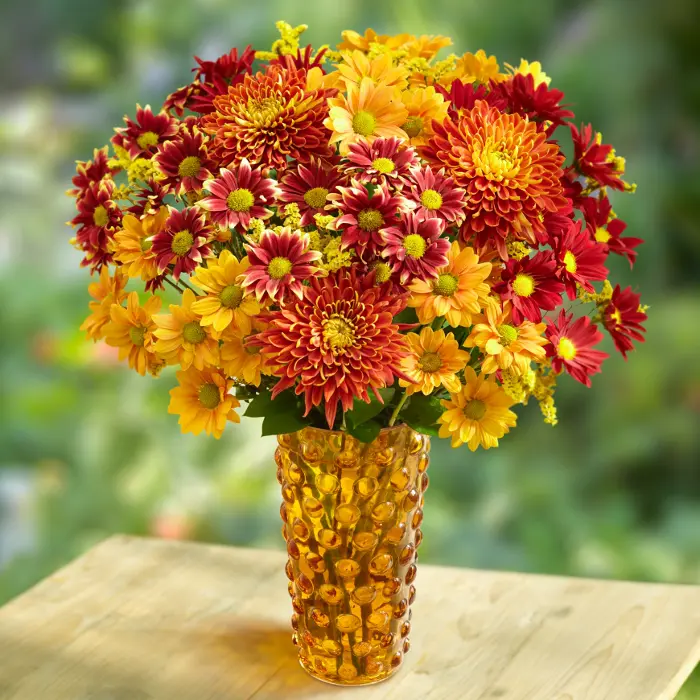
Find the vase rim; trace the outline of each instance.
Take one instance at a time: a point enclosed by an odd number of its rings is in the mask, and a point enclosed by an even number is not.
[[[331,430],[326,428],[322,428],[314,426],[306,426],[300,430],[288,434],[298,434],[308,430],[318,431],[330,435],[334,435],[354,437],[348,431],[338,430]],[[379,435],[397,431],[403,429],[407,429],[416,432],[409,426],[405,422],[391,426],[384,427],[380,430]]]

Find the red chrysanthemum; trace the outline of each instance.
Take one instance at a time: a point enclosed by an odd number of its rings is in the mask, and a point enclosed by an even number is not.
[[[327,98],[332,91],[324,89],[306,89],[306,73],[277,66],[269,66],[265,73],[258,73],[254,76],[246,75],[242,83],[229,87],[227,93],[213,98],[214,111],[202,118],[203,129],[212,135],[214,153],[222,164],[238,163],[245,157],[253,164],[283,170],[290,159],[306,162],[313,156],[327,158],[333,153],[328,143],[329,133],[322,124],[328,114]]]
[[[310,226],[315,224],[314,215],[319,214],[325,214],[329,194],[337,194],[339,186],[345,184],[346,178],[334,167],[329,166],[314,158],[307,164],[300,163],[295,167],[286,171],[279,183],[280,194],[276,200],[282,204],[297,203],[301,216],[300,226]]]
[[[110,180],[101,180],[90,185],[76,204],[78,213],[71,222],[71,226],[78,227],[75,239],[76,244],[86,255],[81,262],[81,266],[88,266],[94,271],[99,271],[103,265],[111,263],[112,255],[109,249],[109,244],[121,222],[122,214],[118,206],[112,199],[115,184]]]
[[[633,341],[644,342],[644,334],[646,330],[642,324],[647,318],[647,314],[640,308],[640,295],[634,293],[630,286],[623,291],[618,284],[613,291],[612,297],[605,309],[603,315],[603,324],[610,334],[617,350],[626,358],[627,353],[633,349]]]
[[[320,270],[311,264],[323,256],[320,252],[309,249],[309,234],[299,231],[295,231],[285,228],[279,233],[264,230],[258,243],[245,245],[250,265],[243,277],[243,287],[251,287],[259,301],[269,299],[279,303],[293,294],[300,299],[303,297],[303,282],[319,274]]]
[[[208,243],[212,236],[212,230],[206,221],[205,215],[197,207],[188,207],[180,211],[170,207],[170,215],[164,225],[163,230],[154,236],[152,250],[156,257],[156,262],[159,272],[163,273],[170,265],[174,265],[172,273],[175,280],[179,279],[182,273],[190,274],[203,259],[211,255],[211,250]]]
[[[403,198],[391,194],[385,185],[377,187],[371,196],[365,187],[354,179],[350,187],[339,187],[339,193],[329,195],[328,200],[338,208],[340,216],[334,223],[335,229],[342,232],[342,247],[347,248],[352,247],[361,259],[375,256],[383,244],[382,230],[396,223],[397,214],[406,209],[406,203]]]
[[[545,212],[567,210],[571,205],[563,195],[560,179],[564,158],[557,144],[549,142],[535,124],[517,114],[505,114],[479,100],[473,109],[441,124],[434,123],[435,135],[422,152],[429,163],[444,167],[457,183],[467,190],[466,218],[461,230],[462,239],[467,242],[474,236],[479,247],[490,241],[505,260],[508,256],[504,238],[510,234],[534,244],[538,232],[543,231],[542,216]]]
[[[510,299],[512,303],[512,317],[516,325],[521,323],[524,318],[536,323],[542,322],[542,310],[554,310],[561,302],[561,294],[566,286],[556,276],[557,265],[551,251],[540,251],[531,258],[516,260],[512,259],[507,262],[501,273],[501,282],[494,285],[493,291],[500,295],[502,299]]]
[[[607,252],[590,240],[589,234],[583,227],[583,221],[569,220],[569,226],[562,236],[553,238],[552,247],[558,264],[557,275],[565,284],[568,297],[572,300],[577,297],[577,284],[590,293],[595,292],[591,281],[601,281],[607,279],[608,271],[604,264],[607,257]]]
[[[314,407],[324,403],[328,427],[333,428],[339,402],[344,412],[350,410],[355,399],[370,402],[369,390],[382,402],[378,389],[392,385],[397,376],[405,378],[400,368],[402,359],[408,354],[405,342],[392,318],[405,307],[405,297],[390,295],[386,286],[373,286],[373,275],[359,279],[354,270],[342,269],[325,278],[312,280],[310,287],[305,287],[302,301],[295,301],[268,315],[269,327],[254,339],[277,368],[275,373],[280,379],[272,393],[273,400],[281,391],[296,386],[295,392],[305,397],[306,415]]]
[[[94,149],[93,156],[93,160],[89,160],[84,162],[78,161],[76,164],[76,174],[72,179],[73,188],[66,193],[78,199],[82,198],[91,185],[102,180],[106,175],[115,172],[108,164],[109,156],[107,146],[100,149]]]
[[[450,240],[440,237],[445,225],[440,219],[434,218],[425,219],[418,214],[412,212],[404,215],[398,225],[389,227],[382,231],[385,246],[382,252],[382,257],[387,259],[393,273],[398,274],[400,283],[405,285],[415,280],[427,281],[438,277],[437,269],[448,264],[447,254],[450,248]]]
[[[414,149],[406,146],[401,140],[395,137],[375,139],[372,143],[364,141],[358,143],[350,144],[345,169],[358,181],[364,183],[380,184],[385,183],[397,190],[401,189],[411,168],[418,167],[420,163]]]
[[[627,226],[623,220],[613,217],[611,204],[606,194],[599,197],[587,197],[582,201],[581,208],[589,228],[590,235],[604,250],[613,252],[627,258],[632,268],[638,254],[635,248],[644,242],[642,238],[632,237],[621,237]]]
[[[592,124],[582,125],[581,131],[572,123],[569,125],[574,146],[574,161],[577,172],[595,181],[602,187],[608,186],[617,190],[625,190],[625,184],[622,178],[624,174],[624,168],[621,164],[621,159],[616,159],[612,145],[602,143],[600,133],[593,133]]]
[[[144,108],[137,104],[136,118],[135,122],[127,116],[123,117],[127,126],[115,129],[117,135],[111,140],[114,144],[125,148],[132,158],[142,155],[148,157],[154,154],[160,144],[176,136],[178,132],[178,123],[176,119],[165,112],[154,115],[149,104]]]
[[[183,128],[175,138],[161,145],[154,159],[160,171],[166,177],[161,182],[172,186],[177,194],[201,189],[204,181],[211,177],[214,164],[208,157],[205,145],[206,139],[195,125],[191,129]]]
[[[562,309],[556,322],[549,318],[547,320],[548,325],[545,334],[551,344],[546,347],[548,356],[552,357],[552,369],[558,373],[564,369],[575,379],[589,388],[591,384],[590,376],[601,371],[602,361],[607,358],[609,354],[592,348],[604,338],[602,334],[586,315],[573,321],[573,314],[568,314]]]
[[[274,212],[266,207],[272,206],[278,193],[275,181],[264,177],[261,168],[252,169],[247,159],[243,158],[238,166],[232,166],[228,169],[221,169],[218,177],[204,183],[204,188],[210,195],[198,202],[198,206],[209,211],[212,221],[223,227],[235,227],[242,231],[247,231],[252,217],[264,220],[270,218]]]
[[[465,191],[456,185],[453,179],[445,175],[444,169],[434,172],[429,165],[412,170],[407,180],[407,187],[403,190],[402,194],[417,213],[426,218],[437,218],[450,225],[459,225],[465,217],[464,207]]]

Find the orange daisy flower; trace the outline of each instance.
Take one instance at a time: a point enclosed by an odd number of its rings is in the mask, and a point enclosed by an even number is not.
[[[408,83],[408,73],[405,68],[394,66],[391,56],[387,54],[383,54],[371,59],[362,51],[356,50],[351,52],[345,52],[341,53],[342,61],[336,65],[337,71],[343,81],[347,86],[359,87],[363,78],[367,77],[376,85],[381,85],[403,90]]]
[[[247,343],[250,333],[243,332],[242,329],[230,328],[222,337],[223,342],[220,352],[220,365],[228,375],[256,387],[260,385],[262,375],[272,375],[272,369],[268,362],[268,357],[261,353],[260,348]]]
[[[169,215],[169,209],[165,206],[157,210],[156,214],[150,214],[141,219],[129,214],[125,215],[122,221],[123,230],[115,234],[113,245],[113,256],[115,261],[121,263],[124,270],[130,278],[140,277],[144,281],[152,280],[157,277],[159,273],[156,261],[156,257],[152,249],[151,237],[155,235],[161,231]]]
[[[88,287],[89,294],[95,300],[88,303],[91,313],[80,326],[80,330],[86,332],[88,338],[97,341],[103,337],[103,328],[110,320],[110,309],[113,304],[121,305],[126,296],[125,287],[129,279],[120,268],[115,269],[113,278],[110,275],[108,266],[103,266],[99,274],[99,281],[91,283]]]
[[[432,121],[436,120],[441,123],[446,119],[449,106],[441,93],[437,92],[433,86],[414,88],[402,92],[401,99],[408,112],[408,116],[402,127],[408,136],[412,145],[416,146],[426,144],[434,133]]]
[[[468,51],[458,59],[453,70],[446,74],[440,82],[448,86],[455,80],[459,80],[464,83],[470,83],[474,82],[487,83],[492,79],[497,80],[505,76],[501,74],[497,58],[493,55],[487,56],[483,49],[479,49],[475,55]]]

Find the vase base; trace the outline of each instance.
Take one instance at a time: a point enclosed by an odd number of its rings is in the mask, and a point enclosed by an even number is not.
[[[377,678],[363,677],[357,676],[351,679],[345,680],[340,679],[336,680],[316,673],[305,665],[301,659],[299,659],[299,664],[304,671],[306,673],[314,679],[323,683],[337,687],[356,687],[372,685],[376,685],[385,681],[394,676],[399,669],[394,669],[389,673],[383,676]]]

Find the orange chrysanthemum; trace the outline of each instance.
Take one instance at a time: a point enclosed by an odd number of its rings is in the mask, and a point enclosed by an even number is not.
[[[433,86],[405,90],[401,95],[402,101],[408,112],[408,117],[402,128],[409,137],[411,145],[417,146],[427,143],[434,133],[432,121],[443,122],[447,116],[448,104],[441,93],[437,92]]]
[[[124,270],[130,278],[140,277],[143,281],[149,281],[157,277],[159,273],[154,252],[152,250],[152,237],[161,231],[165,222],[169,215],[168,206],[163,206],[154,214],[150,214],[140,219],[132,215],[125,215],[122,221],[123,230],[116,233],[113,242],[113,258],[122,265]]]
[[[306,162],[313,156],[327,158],[332,153],[323,123],[328,113],[326,98],[333,92],[323,89],[307,89],[305,73],[288,66],[272,65],[263,73],[245,76],[243,81],[229,87],[227,92],[214,98],[213,103],[214,111],[202,118],[203,130],[213,136],[209,151],[221,165],[238,164],[246,157],[252,166],[259,165],[269,168],[284,169],[290,159]]]
[[[505,114],[480,99],[472,109],[435,125],[435,135],[422,150],[422,155],[431,163],[445,168],[455,181],[467,190],[466,219],[461,230],[463,240],[468,241],[475,235],[477,247],[491,242],[504,260],[508,258],[505,241],[508,234],[535,244],[537,234],[546,235],[542,218],[545,212],[566,212],[572,206],[564,195],[560,179],[564,157],[556,143],[547,141],[546,134],[538,129],[536,124],[517,114]]]

